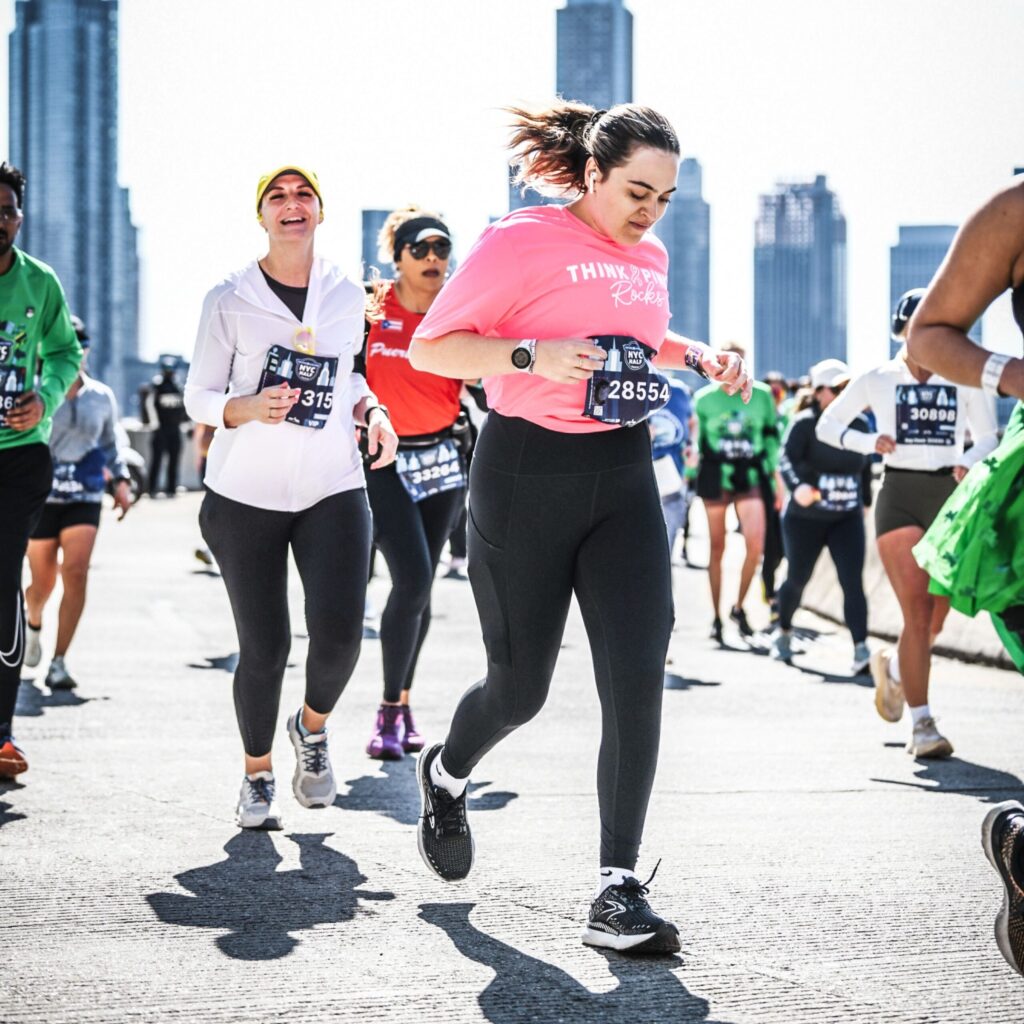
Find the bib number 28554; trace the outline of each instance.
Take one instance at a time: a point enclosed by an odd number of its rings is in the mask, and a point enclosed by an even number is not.
[[[644,420],[667,404],[671,391],[667,378],[654,368],[650,361],[655,352],[634,338],[622,336],[598,336],[590,339],[606,351],[608,357],[603,367],[595,372],[589,382],[583,412],[585,416],[607,423],[631,426]]]

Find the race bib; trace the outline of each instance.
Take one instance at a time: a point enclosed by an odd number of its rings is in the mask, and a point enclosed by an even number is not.
[[[896,385],[896,440],[898,444],[952,446],[956,444],[957,400],[956,386],[941,384]]]
[[[0,362],[0,427],[6,426],[6,416],[14,407],[18,399],[25,391],[26,372],[24,367],[16,366],[4,367]]]
[[[431,447],[399,450],[395,462],[397,473],[405,489],[415,503],[433,495],[466,486],[466,476],[463,462],[454,439],[448,438]]]
[[[301,396],[285,418],[286,422],[315,429],[323,429],[332,409],[338,362],[337,357],[325,357],[299,353],[282,345],[274,345],[268,351],[257,391],[284,384],[301,390]]]
[[[860,482],[859,477],[846,474],[832,474],[824,473],[819,475],[817,487],[821,497],[817,507],[827,511],[838,512],[848,512],[857,510],[861,505]]]
[[[583,414],[601,422],[633,427],[667,404],[671,391],[667,378],[652,366],[650,359],[654,351],[633,338],[625,336],[596,336],[589,339],[606,351],[607,359],[603,367],[594,373],[588,384]]]
[[[102,450],[94,449],[77,462],[55,462],[50,501],[65,502],[94,500],[103,494],[106,484],[104,473],[105,459]]]

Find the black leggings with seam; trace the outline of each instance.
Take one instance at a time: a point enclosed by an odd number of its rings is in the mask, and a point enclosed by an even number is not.
[[[784,629],[790,629],[804,590],[811,577],[820,553],[827,547],[834,563],[844,598],[844,617],[855,643],[864,643],[867,638],[867,604],[862,580],[866,545],[863,515],[860,509],[836,519],[824,519],[800,515],[792,512],[792,502],[781,519],[788,567],[787,576],[778,593],[780,626]]]
[[[217,562],[226,586],[238,632],[239,660],[234,676],[234,701],[245,753],[260,758],[271,751],[291,637],[288,597],[288,557],[290,548],[303,584],[309,645],[306,663],[305,703],[319,715],[331,712],[353,672],[360,652],[365,594],[369,566],[370,514],[364,489],[336,493],[299,512],[265,510],[223,497],[208,489],[198,516],[202,534]]]
[[[464,778],[492,747],[539,712],[547,696],[572,595],[576,595],[589,637],[602,713],[602,731],[597,780],[601,825],[600,864],[632,869],[635,865],[657,762],[665,659],[673,618],[669,554],[646,425],[585,434],[560,433],[491,412],[475,451],[470,483],[469,570],[487,654],[487,676],[461,697],[442,754],[444,768]]]
[[[373,516],[374,543],[386,560],[392,583],[380,628],[384,683],[383,700],[394,703],[399,701],[402,691],[411,688],[417,662],[431,619],[430,598],[435,573],[444,546],[464,505],[465,489],[461,487],[414,502],[406,491],[393,464],[377,470],[367,470],[367,490]]]

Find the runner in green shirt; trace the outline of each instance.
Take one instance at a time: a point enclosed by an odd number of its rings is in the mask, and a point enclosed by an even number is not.
[[[18,250],[13,244],[22,223],[22,204],[25,180],[21,172],[5,162],[0,165],[0,778],[11,778],[26,770],[28,761],[13,741],[12,724],[24,652],[24,617],[21,584],[22,564],[31,530],[52,486],[52,468],[48,443],[53,413],[76,377],[82,356],[58,278],[48,266]]]
[[[722,624],[720,616],[721,582],[721,565],[726,539],[726,514],[730,503],[735,505],[746,548],[746,556],[741,570],[737,600],[729,614],[744,637],[754,635],[743,609],[744,601],[764,551],[767,514],[767,506],[779,509],[783,491],[776,478],[779,448],[776,407],[770,387],[755,381],[751,401],[745,405],[740,397],[728,395],[718,384],[710,384],[696,393],[694,401],[700,457],[696,494],[702,499],[708,519],[710,539],[709,578],[715,615],[711,636],[722,643]],[[735,343],[723,347],[744,357],[744,350]]]

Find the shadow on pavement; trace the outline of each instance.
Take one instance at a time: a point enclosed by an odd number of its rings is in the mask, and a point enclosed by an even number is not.
[[[76,707],[97,699],[104,700],[109,698],[83,697],[73,690],[61,690],[46,692],[32,680],[22,678],[18,691],[15,715],[26,717],[37,717],[43,715],[46,709],[57,707]]]
[[[872,688],[874,684],[870,676],[860,675],[840,674],[816,668],[812,665],[802,664],[797,664],[791,661],[789,665],[804,674],[816,677],[816,681],[823,683],[836,683],[852,685],[861,687]]]
[[[160,892],[145,898],[162,923],[228,931],[215,940],[222,953],[232,959],[262,961],[286,957],[300,942],[292,934],[318,925],[352,920],[360,909],[359,900],[392,900],[391,892],[357,892],[357,887],[367,881],[351,858],[323,844],[330,834],[288,834],[287,838],[299,845],[301,869],[277,872],[281,859],[268,832],[240,831],[223,847],[229,859],[174,876],[178,883],[194,895]]]
[[[914,774],[921,782],[914,782],[892,779],[872,778],[870,781],[912,788],[933,793],[953,793],[977,798],[984,803],[998,803],[1010,797],[1024,795],[1024,781],[1012,773],[992,768],[955,757],[925,761],[919,758],[915,763],[918,767]]]
[[[492,1024],[522,1024],[529,1021],[560,1021],[569,1024],[670,1021],[674,1024],[723,1024],[711,1020],[708,1001],[689,992],[676,974],[683,963],[679,956],[631,958],[599,950],[619,984],[611,993],[594,993],[561,969],[529,955],[477,929],[468,919],[474,903],[420,904],[420,917],[445,932],[462,955],[495,971],[495,977],[477,997],[482,1012]]]
[[[380,772],[346,781],[348,792],[335,798],[334,806],[345,810],[373,811],[404,825],[416,825],[420,811],[420,796],[416,773],[416,760],[408,756],[401,761],[380,761]],[[469,782],[467,808],[470,813],[502,809],[519,795],[506,791],[490,791],[483,793],[477,792],[490,785],[489,781]]]
[[[672,673],[666,672],[664,676],[664,689],[669,690],[687,690],[697,687],[716,687],[722,684],[717,681],[708,681],[685,677]]]
[[[214,657],[207,656],[204,659],[207,664],[189,663],[187,667],[192,669],[205,670],[221,670],[226,672],[233,673],[237,667],[239,656],[237,652],[235,652],[224,656]]]
[[[12,810],[13,805],[0,799],[0,827],[18,820],[24,820],[27,816]],[[23,784],[13,781],[4,780],[0,782],[0,795],[19,790],[24,788]]]

